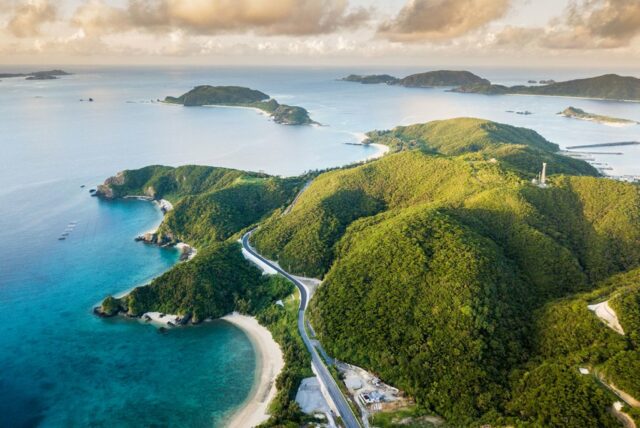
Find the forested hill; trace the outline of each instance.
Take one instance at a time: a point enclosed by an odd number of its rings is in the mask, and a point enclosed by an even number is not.
[[[440,414],[454,426],[503,425],[573,427],[617,425],[607,409],[615,399],[600,387],[596,377],[580,375],[578,368],[583,365],[615,373],[617,381],[632,373],[629,369],[637,366],[637,343],[614,335],[585,307],[603,296],[587,294],[599,289],[611,276],[640,266],[640,194],[636,185],[591,176],[551,175],[547,189],[530,184],[527,173],[538,166],[540,152],[548,155],[550,171],[561,163],[553,145],[534,133],[482,121],[481,131],[471,132],[467,121],[452,121],[409,127],[424,141],[366,165],[325,173],[316,178],[287,216],[274,216],[253,234],[256,248],[295,273],[325,277],[309,306],[313,327],[330,355],[367,368],[414,396],[422,412]],[[589,336],[572,338],[572,331],[587,323],[588,331],[612,339],[612,350],[595,355],[587,352]],[[547,308],[586,294],[585,302],[576,318],[550,320]],[[639,303],[628,296],[620,310],[625,329],[634,326]],[[533,151],[515,154],[515,158],[487,157],[510,141]],[[539,327],[549,322],[566,334],[549,336],[544,348],[536,339]],[[544,349],[566,346],[573,339],[569,352],[550,354]],[[586,164],[572,163],[564,168],[591,172]],[[611,294],[619,289],[614,285],[608,289]]]
[[[175,168],[163,166],[151,166],[135,170],[126,170],[106,180],[103,185],[98,186],[97,195],[110,199],[139,195],[146,196],[156,200],[167,199],[174,203],[174,209],[167,213],[158,231],[157,241],[167,243],[184,241],[199,247],[223,241],[244,228],[258,221],[264,216],[291,201],[303,183],[304,178],[298,177],[284,179],[260,173],[254,173],[231,169],[192,165]]]
[[[533,130],[498,123],[486,120],[470,118],[434,121],[428,123],[397,127],[389,131],[376,131],[368,133],[368,142],[389,145],[393,151],[407,150],[415,148],[452,156],[467,154],[485,159],[496,159],[515,171],[531,175],[539,172],[542,162],[547,162],[555,173],[578,175],[597,175],[597,170],[585,162],[558,155],[559,146],[546,140]]]
[[[276,123],[288,125],[307,125],[316,123],[310,119],[307,109],[300,107],[280,104],[263,92],[244,87],[232,86],[218,86],[202,85],[196,87],[179,97],[167,96],[164,102],[172,104],[179,104],[190,107],[199,106],[231,106],[250,107],[259,109],[269,114]]]
[[[508,87],[500,85],[474,84],[462,86],[454,90],[458,92],[493,94],[520,94],[562,96],[631,101],[640,101],[640,79],[630,76],[619,76],[614,73],[590,78],[578,79],[538,86],[516,86]]]
[[[175,202],[158,232],[162,242],[185,241],[198,246],[198,255],[121,299],[106,298],[102,309],[111,314],[122,310],[133,316],[153,310],[192,316],[197,322],[236,309],[248,311],[266,307],[270,317],[279,314],[273,300],[291,292],[283,284],[266,278],[241,257],[237,239],[244,229],[260,224],[252,238],[257,250],[291,272],[325,279],[310,302],[309,313],[312,327],[331,356],[366,368],[415,398],[417,414],[438,414],[451,426],[586,427],[614,427],[618,424],[608,409],[617,398],[600,385],[601,379],[636,395],[640,347],[637,331],[640,325],[640,194],[638,185],[598,177],[588,164],[556,154],[557,146],[529,130],[476,119],[453,119],[371,133],[371,140],[391,145],[396,151],[375,161],[308,176],[285,179],[230,169],[192,166],[176,168],[155,166],[122,173],[106,181],[98,192],[107,198],[143,194]],[[287,369],[276,413],[273,426],[284,426],[294,418],[300,426],[299,410],[291,403],[307,363],[298,337],[289,332],[284,348],[288,361],[299,361],[294,371]],[[617,312],[624,336],[608,328],[586,305],[606,301]],[[543,161],[548,163],[548,187],[542,188],[530,182]],[[290,211],[285,209],[310,179],[314,178]],[[295,332],[295,309],[288,324]],[[586,376],[578,368],[589,368]]]

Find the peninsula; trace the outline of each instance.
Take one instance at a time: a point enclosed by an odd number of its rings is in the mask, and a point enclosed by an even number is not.
[[[284,178],[229,169],[197,166],[172,167],[152,166],[119,174],[99,188],[101,198],[145,195],[173,203],[158,231],[159,243],[190,242],[200,249],[195,257],[121,298],[108,297],[102,304],[102,311],[137,316],[152,311],[175,314],[193,324],[237,312],[253,315],[270,330],[282,349],[285,364],[266,426],[302,425],[305,417],[292,399],[303,377],[309,376],[310,358],[297,331],[299,301],[292,297],[291,273],[323,279],[308,303],[307,319],[328,355],[375,373],[383,382],[400,388],[416,401],[411,416],[438,415],[451,425],[543,426],[561,414],[563,427],[614,426],[615,421],[608,410],[615,397],[599,385],[605,381],[638,398],[637,376],[640,359],[638,335],[621,336],[600,320],[587,306],[605,301],[616,314],[624,333],[640,325],[640,222],[640,195],[637,185],[600,178],[598,172],[586,162],[560,155],[558,146],[531,130],[474,118],[459,118],[369,132],[368,142],[390,146],[390,154],[371,162],[303,176]],[[242,249],[255,251],[254,256],[278,261],[280,275],[265,275],[243,256]],[[548,164],[546,186],[534,181],[544,163]],[[585,366],[600,375],[583,374]]]
[[[635,125],[639,124],[639,122],[631,120],[612,117],[585,112],[584,110],[574,107],[569,107],[557,114],[564,116],[568,118],[572,118],[582,120],[591,121],[604,124],[611,125]]]
[[[268,95],[260,91],[244,87],[234,86],[218,86],[202,85],[196,87],[179,97],[167,96],[164,101],[167,103],[178,104],[189,107],[198,106],[218,106],[239,107],[256,108],[266,113],[277,123],[287,125],[305,125],[316,124],[309,116],[308,111],[302,107],[280,104]]]
[[[72,74],[55,68],[54,70],[39,71],[28,73],[0,73],[0,78],[7,78],[24,77],[28,80],[49,80],[56,79],[60,76],[64,76]]]

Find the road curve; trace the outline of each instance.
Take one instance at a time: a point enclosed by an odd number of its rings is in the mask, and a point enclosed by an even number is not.
[[[313,365],[321,378],[337,408],[340,417],[347,428],[361,428],[361,425],[352,410],[338,386],[309,338],[305,328],[305,313],[308,302],[307,290],[303,284],[283,269],[263,257],[252,248],[249,242],[249,238],[255,229],[243,234],[242,241],[243,248],[264,263],[268,265],[294,284],[298,289],[300,293],[300,305],[298,315],[298,330],[307,348],[311,355]]]

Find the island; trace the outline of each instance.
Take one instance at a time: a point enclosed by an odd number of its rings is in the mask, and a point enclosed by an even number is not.
[[[534,86],[515,86],[509,87],[502,85],[478,83],[463,85],[452,90],[453,92],[466,93],[473,93],[491,95],[517,94],[524,95],[535,95],[558,96],[601,99],[623,101],[640,101],[640,79],[630,76],[620,76],[613,73],[596,77],[558,82],[550,81],[550,83]]]
[[[572,118],[582,120],[591,121],[604,124],[611,125],[635,125],[639,124],[639,122],[631,120],[601,115],[590,113],[588,113],[581,109],[574,107],[570,107],[557,114],[564,116],[568,118]]]
[[[200,106],[217,106],[240,107],[255,108],[266,113],[277,123],[287,125],[309,125],[318,123],[310,119],[307,109],[300,107],[280,104],[268,95],[260,91],[244,87],[234,86],[218,86],[202,85],[196,87],[179,97],[167,96],[163,102],[174,104],[179,104],[187,107]]]
[[[403,78],[397,78],[386,74],[378,75],[355,75],[353,74],[341,79],[342,81],[357,82],[367,84],[385,83],[386,84],[417,88],[442,87],[453,87],[480,84],[485,85],[491,82],[478,76],[468,71],[440,70],[409,75]]]
[[[339,80],[350,82],[355,82],[365,84],[378,84],[382,83],[389,84],[395,84],[399,79],[393,76],[387,74],[373,75],[360,75],[352,74]]]
[[[450,92],[492,95],[535,95],[558,96],[600,99],[622,101],[640,101],[640,78],[610,74],[589,78],[557,82],[553,80],[540,80],[536,86],[519,85],[515,86],[508,86],[492,83],[488,80],[467,71],[438,70],[410,75],[403,78],[398,78],[388,75],[350,75],[339,80],[369,84],[382,83],[414,88],[445,87],[451,87]]]
[[[0,73],[0,78],[7,78],[24,77],[28,80],[51,80],[56,79],[60,76],[66,76],[72,74],[65,71],[57,69],[49,70],[32,72],[28,73]]]
[[[603,178],[589,163],[561,155],[558,145],[531,130],[475,118],[456,118],[368,132],[367,143],[388,145],[390,154],[366,163],[286,178],[231,169],[200,166],[153,166],[122,172],[99,187],[99,196],[108,200],[140,195],[173,203],[157,232],[157,246],[188,242],[198,248],[198,255],[123,296],[107,296],[99,309],[106,315],[141,317],[146,313],[160,313],[178,322],[197,323],[235,311],[255,316],[281,345],[285,362],[267,426],[301,426],[307,419],[293,399],[304,377],[310,376],[310,359],[297,329],[298,303],[283,272],[297,275],[316,288],[307,305],[308,328],[330,358],[362,368],[375,382],[364,392],[382,393],[381,404],[350,396],[373,414],[371,426],[390,426],[383,421],[401,420],[407,426],[432,417],[451,426],[616,426],[609,408],[618,398],[608,388],[613,386],[634,398],[640,398],[640,226],[640,193],[637,185]],[[409,398],[402,409],[388,408],[382,385],[391,385]],[[259,270],[260,260],[276,260],[281,270]],[[337,380],[344,364],[332,365]],[[388,409],[377,414],[376,405]]]

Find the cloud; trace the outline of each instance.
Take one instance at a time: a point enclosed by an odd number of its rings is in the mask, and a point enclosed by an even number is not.
[[[180,30],[190,34],[209,35],[226,33],[237,34],[252,32],[263,35],[291,35],[295,36],[330,33],[340,29],[354,28],[362,25],[370,18],[369,9],[359,8],[350,11],[348,0],[281,0],[277,1],[265,0],[128,0],[126,6],[121,8],[112,7],[99,0],[92,0],[78,7],[71,21],[89,33],[101,32],[108,33],[129,30],[141,30],[153,32],[169,32]]]
[[[510,0],[410,0],[393,19],[383,22],[378,29],[378,34],[394,42],[413,42],[446,40],[458,37],[480,28],[491,22],[504,16],[510,7]]]
[[[610,49],[628,47],[636,37],[640,35],[640,0],[587,0],[580,2],[575,1],[571,2],[562,16],[553,20],[544,28],[507,27],[500,33],[495,36],[496,44],[504,46],[512,45],[518,47],[526,45],[533,45],[544,49],[573,50]]]
[[[40,28],[42,24],[56,20],[57,9],[46,0],[29,0],[19,3],[11,12],[12,14],[7,25],[7,29],[16,37],[27,37],[38,36],[40,33]]]

